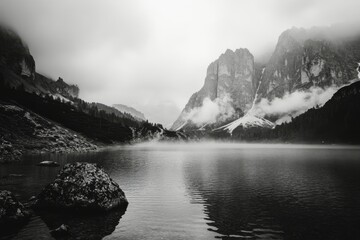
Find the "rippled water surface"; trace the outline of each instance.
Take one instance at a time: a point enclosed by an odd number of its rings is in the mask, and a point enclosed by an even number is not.
[[[91,216],[84,218],[77,216],[35,215],[21,231],[14,235],[16,239],[49,239],[49,229],[64,221],[74,227],[81,238],[109,239],[244,239],[360,239],[360,148],[354,147],[295,145],[267,145],[223,144],[209,143],[211,144],[147,144],[111,148],[94,153],[81,154],[28,156],[22,162],[0,166],[0,189],[12,190],[22,201],[39,193],[43,186],[55,178],[59,168],[47,168],[34,166],[38,162],[44,160],[56,160],[62,165],[68,162],[79,161],[95,162],[102,166],[120,186],[124,191],[130,203],[124,215],[115,213],[109,216]],[[24,174],[22,177],[9,176],[9,174]]]

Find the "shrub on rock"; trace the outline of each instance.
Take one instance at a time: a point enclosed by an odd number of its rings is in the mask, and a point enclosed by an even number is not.
[[[105,211],[119,207],[125,207],[129,204],[124,193],[116,182],[114,182],[104,170],[100,168],[95,164],[77,162],[72,164],[66,164],[60,172],[54,182],[46,186],[39,195],[35,203],[35,208],[75,209],[73,210],[96,210]]]

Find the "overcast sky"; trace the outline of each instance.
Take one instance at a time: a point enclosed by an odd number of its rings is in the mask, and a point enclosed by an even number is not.
[[[360,0],[182,0],[78,0],[33,0],[0,0],[0,19],[15,29],[29,46],[31,52],[35,59],[38,72],[56,79],[60,76],[67,82],[80,85],[80,97],[88,101],[102,102],[109,105],[120,103],[132,106],[143,112],[150,120],[168,125],[175,120],[191,95],[203,85],[207,66],[227,49],[248,48],[258,58],[274,48],[279,34],[291,26],[308,27],[319,25],[328,25],[338,22],[359,20]]]

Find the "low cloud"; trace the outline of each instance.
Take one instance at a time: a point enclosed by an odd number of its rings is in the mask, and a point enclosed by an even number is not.
[[[333,95],[340,87],[332,86],[325,89],[318,87],[312,87],[308,90],[296,91],[292,93],[287,93],[281,98],[276,98],[270,101],[264,98],[254,107],[255,115],[263,117],[266,115],[269,116],[274,116],[278,118],[275,124],[280,124],[284,122],[290,122],[292,117],[295,117],[305,112],[309,109],[315,107],[320,107],[324,105]]]
[[[228,95],[222,98],[218,98],[213,101],[211,101],[209,97],[204,99],[201,107],[194,108],[189,112],[185,115],[184,119],[189,120],[198,126],[206,124],[211,124],[216,122],[225,120],[233,115],[235,111],[231,104],[232,100]]]

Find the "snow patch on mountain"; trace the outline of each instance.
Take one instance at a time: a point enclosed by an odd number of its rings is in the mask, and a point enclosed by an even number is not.
[[[254,109],[255,109],[256,101],[258,97],[258,92],[260,88],[261,82],[262,81],[260,81],[257,88],[252,105],[248,112],[242,117],[232,122],[214,130],[212,131],[221,130],[226,130],[231,134],[237,128],[241,126],[244,128],[254,127],[271,128],[272,128],[276,125],[270,121],[263,118],[255,115],[256,113]]]
[[[276,125],[274,123],[270,122],[270,121],[260,117],[257,117],[251,114],[252,113],[247,113],[247,114],[240,118],[228,124],[214,130],[212,131],[221,130],[226,130],[231,134],[237,128],[241,126],[244,128],[256,127],[267,128],[272,128]]]

